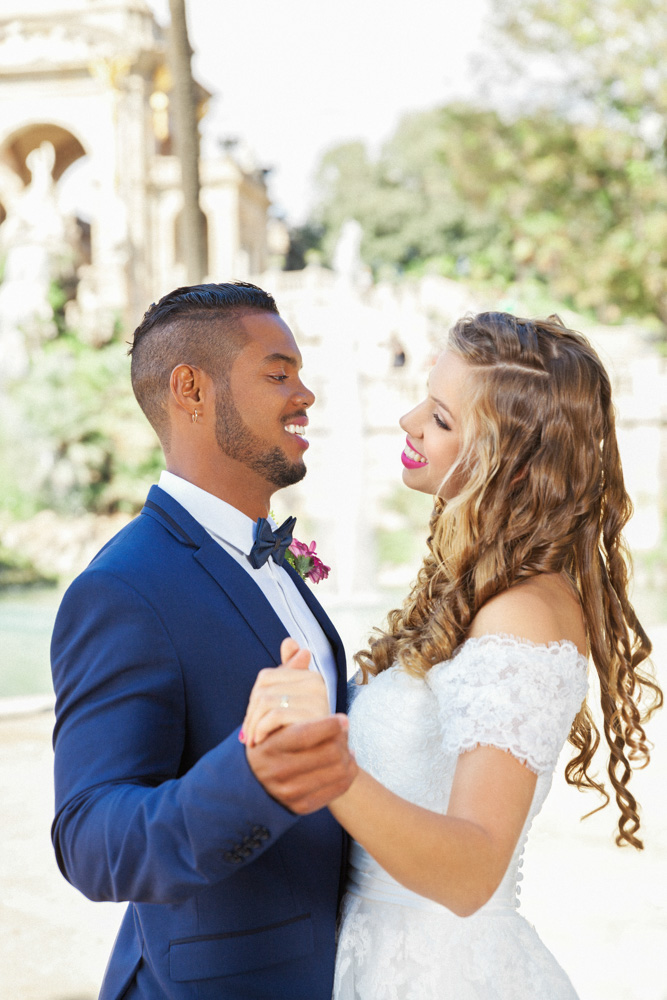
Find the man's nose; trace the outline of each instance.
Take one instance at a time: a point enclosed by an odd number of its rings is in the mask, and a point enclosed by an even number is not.
[[[316,397],[313,392],[300,381],[295,393],[295,399],[299,399],[300,403],[306,408],[311,406],[314,402]]]

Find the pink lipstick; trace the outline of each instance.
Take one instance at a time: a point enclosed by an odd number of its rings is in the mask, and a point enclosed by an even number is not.
[[[406,438],[406,444],[401,456],[402,464],[409,469],[423,468],[428,463],[427,459],[412,446],[408,438]]]

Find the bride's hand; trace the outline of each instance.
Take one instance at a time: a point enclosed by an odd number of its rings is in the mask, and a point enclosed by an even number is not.
[[[281,644],[281,666],[260,670],[251,693],[240,737],[246,745],[253,746],[262,742],[270,733],[289,724],[313,721],[331,715],[326,686],[320,673],[309,670],[310,654],[308,650],[301,649],[295,639],[287,638]]]

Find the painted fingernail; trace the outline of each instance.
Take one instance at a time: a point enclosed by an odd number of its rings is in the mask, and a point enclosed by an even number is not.
[[[243,730],[241,730],[238,735],[238,738],[241,743],[245,743],[245,735]]]

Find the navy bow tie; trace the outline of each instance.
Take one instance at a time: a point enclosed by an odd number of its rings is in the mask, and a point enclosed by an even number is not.
[[[292,532],[296,521],[296,517],[290,517],[279,527],[274,531],[266,518],[259,518],[257,523],[255,540],[248,557],[253,568],[261,568],[271,555],[278,566],[283,563],[286,551],[292,541]]]

